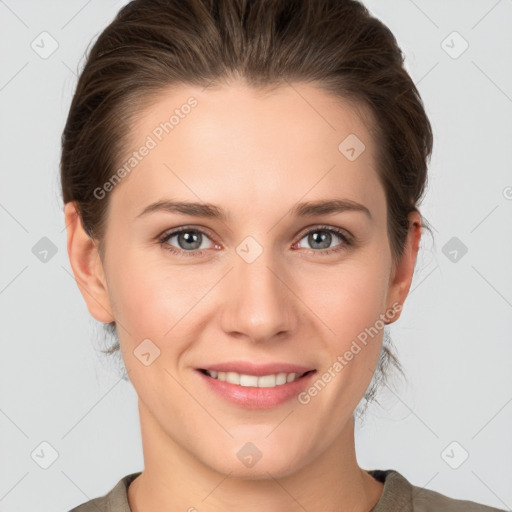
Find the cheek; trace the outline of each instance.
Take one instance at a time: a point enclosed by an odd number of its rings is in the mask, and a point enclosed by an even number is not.
[[[180,396],[181,389],[169,375],[176,375],[176,366],[182,353],[187,347],[187,337],[183,334],[191,325],[186,321],[191,317],[191,302],[196,294],[190,294],[190,284],[177,279],[178,271],[165,270],[154,265],[137,263],[136,257],[126,261],[114,271],[115,277],[112,281],[112,291],[117,307],[116,318],[126,329],[118,328],[123,359],[131,381],[144,403],[149,404],[168,395],[156,392],[164,382],[169,388],[169,393],[176,397]]]
[[[184,331],[197,324],[197,318],[193,317],[197,311],[195,307],[215,282],[217,275],[206,274],[197,267],[183,265],[171,266],[163,256],[157,260],[141,253],[137,255],[135,250],[133,255],[125,258],[112,269],[109,281],[110,293],[115,309],[116,319],[127,328],[119,330],[125,344],[135,346],[146,338],[152,339],[162,349],[168,345],[168,339],[173,338],[173,350],[180,351],[179,341]]]
[[[374,324],[380,313],[384,312],[388,288],[387,283],[388,271],[385,259],[371,258],[366,258],[361,255],[346,260],[338,266],[316,272],[304,273],[300,279],[301,296],[306,298],[305,302],[333,333],[336,340],[348,340],[357,335],[359,331]]]
[[[325,280],[323,291],[319,290],[311,297],[311,303],[321,320],[326,326],[324,339],[322,365],[318,378],[325,383],[326,391],[321,392],[323,398],[318,403],[317,407],[322,407],[327,416],[331,416],[334,409],[338,411],[340,417],[347,411],[353,410],[361,399],[371,380],[378,361],[385,324],[380,315],[385,312],[387,291],[386,268],[380,265],[369,266],[355,263],[346,265],[329,280]],[[323,384],[318,384],[317,389],[323,389]],[[336,429],[337,425],[333,423],[331,428]]]
[[[134,325],[154,324],[152,316],[159,316],[166,308],[166,304],[171,306],[173,300],[177,301],[177,294],[171,285],[169,278],[169,273],[155,267],[156,262],[152,261],[144,253],[128,248],[123,255],[111,257],[113,262],[110,266],[109,292],[117,309],[116,313],[122,322]]]

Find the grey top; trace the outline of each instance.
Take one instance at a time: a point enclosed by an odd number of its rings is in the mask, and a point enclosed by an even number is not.
[[[484,512],[505,512],[505,510],[482,505],[475,502],[451,498],[437,492],[413,485],[397,471],[389,469],[387,470],[367,470],[371,475],[379,481],[384,483],[383,491],[379,500],[369,512]],[[118,482],[114,488],[104,495],[93,499],[73,508],[70,512],[132,512],[129,506],[127,495],[128,486],[141,472],[137,472],[125,476]]]

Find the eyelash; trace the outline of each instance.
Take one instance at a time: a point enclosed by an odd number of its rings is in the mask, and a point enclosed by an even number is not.
[[[201,257],[206,250],[199,250],[187,251],[173,247],[167,243],[173,236],[185,231],[194,231],[205,235],[210,238],[206,232],[200,229],[186,226],[182,227],[163,234],[158,240],[160,245],[166,250],[170,251],[171,253],[188,257]],[[310,249],[308,250],[323,256],[342,251],[352,245],[352,240],[341,229],[328,226],[319,225],[304,233],[299,240],[300,240],[311,233],[318,231],[327,231],[333,233],[339,237],[343,242],[334,248],[319,250]]]

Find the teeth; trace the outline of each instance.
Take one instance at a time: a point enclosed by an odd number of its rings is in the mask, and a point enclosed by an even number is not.
[[[248,387],[273,387],[285,384],[296,380],[304,374],[290,373],[282,373],[260,376],[256,376],[243,374],[239,374],[235,372],[205,371],[209,376],[213,378],[233,384]]]
[[[258,387],[275,387],[276,385],[276,375],[265,375],[267,376],[262,376],[258,377]]]
[[[240,375],[239,382],[240,385],[246,387],[257,387],[258,385],[258,378],[257,376],[245,375]]]
[[[281,385],[286,383],[287,381],[287,374],[285,373],[280,373],[276,375],[276,385]]]
[[[240,375],[234,372],[227,372],[226,375],[226,382],[230,382],[228,383],[239,385],[240,383]]]

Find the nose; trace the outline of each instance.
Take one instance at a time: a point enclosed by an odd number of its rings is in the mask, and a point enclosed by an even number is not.
[[[222,327],[227,334],[259,343],[274,340],[278,336],[283,337],[295,329],[297,321],[296,299],[290,288],[289,282],[291,278],[283,268],[282,262],[278,262],[273,256],[272,250],[266,248],[255,260],[251,262],[236,254],[234,260],[234,267],[229,274],[228,280],[224,283],[226,296],[222,313]]]

